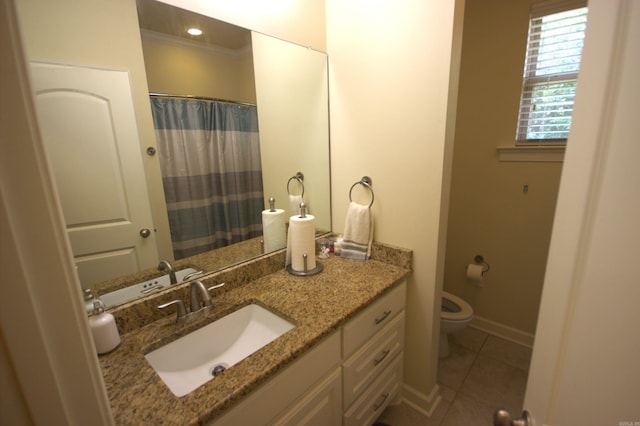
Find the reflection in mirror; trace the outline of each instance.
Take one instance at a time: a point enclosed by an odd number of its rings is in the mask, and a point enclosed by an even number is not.
[[[327,64],[324,54],[230,25],[232,37],[228,37],[229,31],[214,30],[210,33],[237,41],[232,47],[220,41],[199,42],[177,36],[174,32],[151,26],[154,21],[180,28],[185,24],[177,16],[186,12],[155,1],[138,0],[139,22],[130,6],[118,3],[78,8],[73,1],[64,1],[54,5],[44,0],[20,2],[18,13],[30,60],[108,71],[121,70],[127,75],[135,111],[125,115],[135,117],[139,141],[129,137],[129,145],[135,140],[139,163],[144,165],[147,188],[161,187],[159,172],[149,173],[154,168],[159,169],[159,149],[153,157],[147,148],[157,148],[149,135],[150,119],[142,111],[150,105],[149,92],[212,97],[257,105],[263,189],[259,209],[268,209],[268,198],[276,198],[276,208],[286,209],[289,216],[287,180],[299,170],[305,173],[305,200],[316,217],[319,232],[330,232],[330,209],[328,149]],[[143,245],[154,247],[155,255],[142,262],[129,242],[112,251],[83,252],[68,230],[83,287],[93,289],[97,295],[111,290],[159,276],[158,261],[168,259],[176,271],[189,267],[207,272],[214,272],[262,254],[261,235],[236,244],[177,260],[171,258],[172,249],[167,230],[159,225],[157,197],[150,196],[153,220],[132,228],[131,234]],[[87,176],[71,172],[93,173],[97,166],[110,160],[87,145],[82,152],[93,155],[94,160],[88,161],[72,150],[61,148],[62,157],[77,157],[79,167],[62,167],[70,181],[84,181]],[[78,206],[87,205],[82,198],[59,187],[59,193]],[[319,86],[303,88],[312,63],[319,67],[308,80],[308,84]],[[210,18],[192,14],[187,14],[205,24],[218,22]],[[212,62],[214,56],[225,58],[227,64],[223,67]],[[164,6],[155,16],[146,7]],[[297,94],[309,96],[308,101],[295,98]],[[140,94],[143,86],[147,95],[145,101]],[[117,158],[123,151],[118,148],[113,149]],[[87,266],[98,257],[97,267]],[[145,177],[134,179],[145,186]],[[193,52],[199,52],[200,59],[195,61]],[[135,40],[142,32],[142,44]],[[143,62],[147,76],[139,67]],[[101,30],[89,33],[88,28]],[[130,200],[121,203],[126,207]],[[93,240],[92,236],[81,240]]]
[[[262,235],[265,218],[272,218],[262,210],[267,209],[268,199],[275,199],[279,207],[286,207],[286,218],[298,211],[289,207],[292,197],[284,183],[290,177],[289,163],[305,169],[311,177],[305,201],[307,205],[318,203],[319,232],[330,232],[328,133],[326,55],[304,48],[151,0],[139,0],[138,4],[146,71],[150,91],[174,95],[151,100],[163,176],[164,190],[168,205],[175,259]],[[222,109],[225,120],[208,120],[215,133],[209,136],[202,132],[206,123],[196,123],[187,113],[194,110],[200,118],[205,108]],[[281,244],[264,244],[261,248],[271,251],[285,247]],[[187,28],[198,28],[202,33],[197,36],[188,35]],[[209,184],[213,184],[206,194],[186,195],[200,192]],[[212,148],[213,139],[220,139],[218,148]],[[234,133],[230,126],[240,126],[240,131]],[[225,185],[231,186],[229,195],[225,195]],[[253,102],[258,103],[257,120]],[[170,110],[178,105],[177,114]],[[206,228],[216,233],[205,233]],[[234,141],[227,144],[223,138]],[[194,156],[182,155],[191,152]]]
[[[264,205],[257,112],[255,105],[242,104],[205,98],[193,98],[153,94],[150,102],[156,134],[157,149],[161,167],[163,188],[167,207],[174,256],[176,260],[257,237],[262,234],[261,212]]]

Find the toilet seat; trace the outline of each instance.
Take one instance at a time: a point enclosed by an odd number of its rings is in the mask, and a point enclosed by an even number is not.
[[[443,291],[442,294],[442,298],[448,300],[457,306],[460,309],[456,312],[448,312],[441,309],[440,319],[453,322],[465,321],[469,320],[473,314],[473,309],[467,302],[460,298],[450,293]]]

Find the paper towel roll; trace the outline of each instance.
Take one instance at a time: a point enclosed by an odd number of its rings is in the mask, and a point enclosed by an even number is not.
[[[264,243],[264,249],[266,253],[286,247],[285,211],[282,209],[275,209],[274,211],[266,210],[262,212],[263,237]]]
[[[295,216],[291,216],[289,224],[288,247],[287,253],[290,257],[291,268],[295,271],[300,272],[304,272],[304,261],[303,254],[307,254],[307,271],[313,270],[316,266],[315,249],[315,217],[312,215],[306,215],[306,217]]]
[[[471,281],[478,284],[482,283],[483,279],[484,265],[482,264],[469,264],[467,268],[466,277]]]

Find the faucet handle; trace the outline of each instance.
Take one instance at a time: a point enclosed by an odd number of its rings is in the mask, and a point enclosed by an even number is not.
[[[208,288],[208,291],[211,291],[222,287],[225,286],[225,283],[222,283],[218,284]]]
[[[159,309],[163,309],[175,304],[176,306],[177,304],[177,314],[176,321],[179,322],[183,321],[186,317],[187,316],[185,306],[183,301],[181,300],[173,300],[171,301],[166,303],[158,306]]]
[[[188,274],[183,277],[182,282],[186,282],[199,275],[202,275],[206,273],[202,270],[198,270]]]

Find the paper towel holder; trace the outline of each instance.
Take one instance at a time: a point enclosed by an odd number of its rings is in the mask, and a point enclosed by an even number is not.
[[[302,256],[303,256],[304,266],[304,270],[300,271],[295,270],[292,268],[292,264],[286,265],[286,270],[290,273],[297,276],[309,276],[317,274],[324,270],[324,266],[320,262],[316,261],[316,265],[312,270],[307,269],[307,260],[308,256],[305,252]]]
[[[475,263],[478,264],[482,264],[483,266],[483,274],[488,271],[490,270],[490,266],[488,262],[485,262],[484,257],[481,255],[476,255],[474,258]]]

